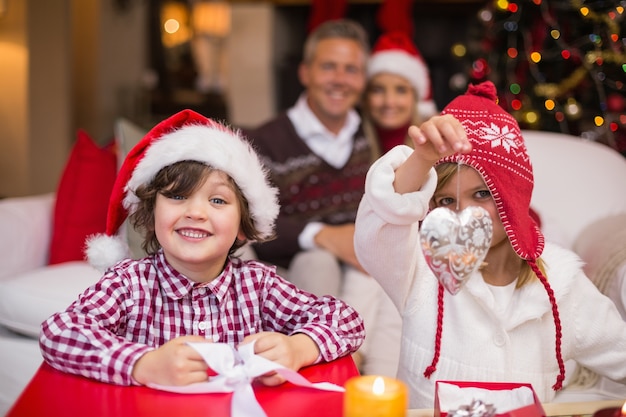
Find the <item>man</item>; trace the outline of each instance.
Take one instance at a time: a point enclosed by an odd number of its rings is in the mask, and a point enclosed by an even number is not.
[[[353,247],[354,221],[359,202],[363,193],[365,176],[371,162],[369,146],[360,129],[360,118],[354,109],[364,89],[366,80],[365,68],[369,50],[367,35],[361,26],[349,20],[339,20],[323,23],[310,35],[305,44],[303,61],[300,65],[298,74],[305,91],[293,107],[257,129],[246,133],[256,146],[280,191],[281,212],[277,222],[277,240],[253,246],[260,259],[289,269],[288,277],[301,287],[315,293],[339,295],[341,263],[360,269]],[[308,265],[315,265],[315,271],[309,270]],[[307,278],[313,271],[314,279]]]
[[[377,282],[363,272],[354,252],[354,222],[359,203],[363,194],[366,174],[372,161],[371,149],[360,128],[361,120],[354,108],[360,99],[366,85],[366,64],[369,53],[368,39],[363,27],[349,20],[337,20],[324,23],[309,35],[304,46],[303,60],[299,67],[298,76],[305,89],[294,106],[257,129],[247,132],[269,170],[273,182],[279,188],[280,212],[277,220],[275,240],[254,245],[257,258],[287,269],[285,276],[299,287],[318,295],[331,294],[351,304],[363,317],[368,335],[356,359],[364,358],[362,372],[395,376],[399,352],[400,319],[396,310]],[[377,359],[368,361],[368,355]]]

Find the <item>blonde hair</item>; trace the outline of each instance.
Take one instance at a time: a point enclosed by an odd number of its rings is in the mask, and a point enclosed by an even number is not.
[[[438,165],[435,168],[438,178],[435,194],[450,181],[453,176],[458,172],[458,165],[455,163],[446,162]],[[537,276],[525,259],[521,266],[520,273],[516,284],[516,288],[520,288],[526,284],[534,280],[538,280]],[[546,278],[547,280],[546,265],[542,258],[540,257],[535,260],[537,266]],[[431,200],[430,204],[431,209],[436,207],[434,200]],[[483,263],[482,268],[487,264]],[[471,168],[471,166],[465,165],[467,166]]]

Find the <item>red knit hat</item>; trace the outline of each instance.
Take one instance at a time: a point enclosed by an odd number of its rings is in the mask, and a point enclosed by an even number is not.
[[[419,51],[406,32],[392,31],[381,35],[374,46],[368,61],[367,72],[368,79],[379,73],[389,73],[401,76],[407,79],[415,89],[418,101],[417,108],[421,117],[427,118],[438,113],[436,106],[432,98],[432,90],[428,67]]]
[[[544,238],[530,211],[530,202],[534,183],[532,165],[518,124],[514,118],[497,104],[497,94],[495,86],[492,82],[488,81],[477,85],[471,85],[465,94],[454,99],[443,109],[442,114],[450,114],[456,117],[464,127],[473,150],[467,154],[455,154],[441,159],[435,165],[446,162],[460,163],[470,166],[480,173],[495,202],[499,216],[509,240],[515,252],[528,263],[545,288],[551,304],[556,330],[556,353],[560,374],[553,388],[557,390],[562,387],[565,371],[561,353],[561,325],[557,306],[553,291],[536,263],[544,248]],[[434,370],[438,359],[443,315],[443,286],[439,285],[439,310],[437,338],[433,363],[424,373],[428,377]]]
[[[122,236],[116,236],[126,218],[136,210],[139,201],[134,191],[141,185],[149,183],[162,168],[181,161],[197,161],[224,172],[232,178],[246,197],[255,226],[263,238],[271,236],[279,209],[277,189],[269,184],[267,172],[253,148],[240,134],[223,125],[190,110],[184,110],[159,123],[142,138],[131,150],[126,157],[116,179],[109,202],[105,234],[88,237],[86,253],[88,261],[96,268],[103,270],[130,255]]]

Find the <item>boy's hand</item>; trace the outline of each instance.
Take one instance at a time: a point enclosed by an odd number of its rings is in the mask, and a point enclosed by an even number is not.
[[[186,343],[193,342],[203,342],[210,343],[211,341],[199,336],[182,336],[171,340],[154,350],[145,354],[136,362],[132,372],[132,377],[138,382],[144,385],[150,383],[163,385],[178,386],[186,385],[197,382],[205,382],[208,378],[207,370],[208,366],[204,360],[197,351]]]
[[[280,364],[295,371],[299,370],[302,367],[313,363],[319,355],[319,349],[316,343],[307,335],[300,333],[290,336],[275,332],[262,332],[245,337],[242,344],[249,343],[255,341],[254,349],[256,354],[267,359]],[[257,378],[265,385],[272,386],[282,384],[286,379],[275,373],[270,373]]]

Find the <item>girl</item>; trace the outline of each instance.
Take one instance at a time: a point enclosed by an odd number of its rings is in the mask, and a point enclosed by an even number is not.
[[[410,408],[433,407],[435,380],[458,380],[530,382],[542,402],[549,402],[563,385],[565,374],[564,361],[570,359],[614,380],[626,383],[626,325],[612,302],[600,293],[582,271],[580,259],[569,251],[544,242],[543,235],[529,214],[533,182],[532,169],[519,128],[514,118],[497,106],[495,85],[488,82],[469,88],[468,92],[452,101],[439,116],[435,116],[420,127],[411,127],[409,132],[415,149],[403,146],[393,149],[371,167],[366,182],[366,191],[357,216],[355,240],[357,256],[366,270],[379,281],[403,316],[403,334],[398,376],[410,386]],[[472,273],[456,296],[444,289],[428,266],[420,246],[419,225],[431,208],[440,207],[461,210],[470,206],[482,206],[490,215],[493,226],[493,237],[482,267]]]

